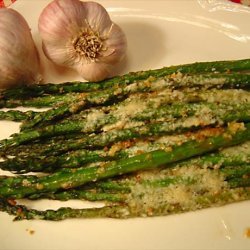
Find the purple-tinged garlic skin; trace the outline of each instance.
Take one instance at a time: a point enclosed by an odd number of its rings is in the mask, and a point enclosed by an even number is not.
[[[47,58],[56,64],[76,70],[83,78],[89,81],[101,81],[111,76],[117,64],[124,58],[127,47],[127,43],[125,35],[119,26],[112,22],[105,8],[99,4],[94,2],[82,2],[78,0],[53,0],[42,12],[39,18],[39,23],[38,27],[43,43],[43,50]]]
[[[4,89],[14,87],[20,85],[27,85],[37,83],[41,81],[41,70],[39,56],[33,39],[28,24],[22,15],[15,10],[6,8],[2,8],[0,11],[0,79],[0,89]]]

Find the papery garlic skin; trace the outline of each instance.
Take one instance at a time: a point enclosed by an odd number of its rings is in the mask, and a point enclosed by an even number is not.
[[[91,81],[100,81],[111,76],[117,64],[125,55],[127,47],[127,43],[125,35],[118,25],[112,22],[106,10],[100,4],[93,2],[82,2],[78,0],[54,0],[44,9],[39,18],[39,30],[43,43],[43,51],[48,58],[56,64],[68,67],[75,70],[85,79]]]
[[[19,85],[31,84],[39,82],[41,80],[39,56],[28,25],[25,19],[16,10],[4,8],[0,10],[0,77],[0,89],[10,88]]]

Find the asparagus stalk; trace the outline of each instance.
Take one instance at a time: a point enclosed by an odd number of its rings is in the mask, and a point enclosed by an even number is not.
[[[21,121],[25,121],[26,119],[26,123],[29,123],[28,120],[32,120],[35,115],[37,115],[37,112],[33,111],[28,111],[24,112],[17,110],[9,110],[7,111],[0,111],[0,120],[7,120],[20,122]],[[82,117],[86,116],[86,112],[84,112],[72,117],[70,117],[70,120],[77,120],[82,119]],[[35,103],[33,106],[38,107],[47,106],[46,101],[44,102],[42,101],[39,105],[38,101],[36,105]],[[105,112],[118,108],[120,105],[115,105],[115,107],[112,107],[112,106],[105,109]],[[189,100],[192,101],[195,97],[189,94],[190,95],[186,98],[187,102]],[[56,99],[58,99],[53,96],[51,97],[45,97],[47,98],[51,98],[51,100]],[[64,100],[65,102],[67,98],[60,98],[60,102]],[[169,100],[165,100],[165,104],[166,103],[172,102]],[[166,112],[164,111],[168,108],[166,107],[161,111]],[[150,108],[149,110],[146,110],[147,114],[150,112]],[[161,109],[158,113],[157,111],[156,114],[159,113],[158,115],[159,117]],[[187,103],[187,109],[189,108],[189,104]],[[183,104],[180,104],[180,108],[182,108]],[[178,106],[179,105],[175,105],[177,109],[178,109]],[[203,96],[201,99],[205,100],[204,99]],[[71,98],[68,98],[68,100],[71,100]],[[177,110],[176,114],[178,114],[178,110]],[[25,122],[23,126],[24,128],[25,126]],[[36,102],[36,100],[31,101],[34,102],[32,101]],[[23,106],[27,106],[29,105],[25,105]],[[165,113],[161,114],[164,115],[164,114]],[[11,105],[14,106],[16,105]]]
[[[40,123],[48,122],[53,120],[63,118],[61,117],[66,117],[72,114],[77,113],[81,110],[89,106],[95,106],[108,104],[108,103],[116,101],[123,98],[127,95],[129,91],[125,91],[124,89],[108,89],[101,92],[97,92],[86,94],[78,94],[76,97],[72,98],[70,103],[64,103],[57,108],[54,108],[44,112],[42,112],[36,115],[32,120],[27,123],[23,124],[23,128],[31,128]]]
[[[194,123],[185,124],[185,120],[180,120],[174,124],[171,122],[156,123],[150,124],[143,126],[115,131],[112,130],[105,133],[98,134],[95,136],[91,136],[87,137],[74,141],[69,140],[67,144],[59,145],[60,144],[49,146],[43,151],[43,154],[53,154],[54,151],[57,154],[61,154],[68,151],[83,148],[89,149],[92,148],[100,148],[111,145],[114,143],[131,139],[137,139],[165,135],[176,133],[176,134],[185,132],[198,130],[208,123],[204,123],[201,119],[200,122],[196,123],[197,120],[193,120]],[[217,125],[212,123],[209,125]]]
[[[0,99],[0,108],[13,108],[22,106],[25,107],[33,107],[38,108],[51,107],[55,107],[60,105],[63,103],[67,103],[71,102],[73,98],[77,98],[77,94],[73,93],[69,93],[71,94],[57,95],[47,95],[39,97],[35,97],[27,99],[14,98],[12,99]]]
[[[215,172],[223,178],[231,188],[242,187],[249,187],[250,185],[249,177],[246,176],[250,174],[250,165],[246,164],[238,166],[228,166],[221,168],[213,167],[212,170],[201,164],[197,170],[196,168],[193,177],[187,176],[180,171],[181,175],[176,173],[176,169],[185,167],[185,171],[190,172],[190,169],[194,169],[194,167],[198,165],[192,165],[192,161],[188,160],[180,164],[174,163],[171,167],[175,169],[174,176],[171,169],[150,170],[122,177],[118,179],[113,178],[113,179],[95,183],[92,185],[77,188],[64,191],[58,191],[54,193],[44,193],[34,194],[28,197],[28,199],[39,199],[44,198],[56,200],[85,199],[85,200],[96,201],[102,200],[107,201],[125,202],[126,195],[134,191],[133,190],[134,186],[139,184],[145,188],[167,187],[171,185],[185,185],[185,186],[197,184],[199,179],[195,174],[203,169],[209,172]],[[202,175],[205,175],[203,170]]]
[[[155,136],[173,133],[174,132],[184,132],[190,129],[200,128],[201,123],[189,126],[183,126],[184,119],[173,126],[172,122],[156,123],[150,124],[143,126],[120,130],[111,130],[105,133],[98,134],[94,136],[86,136],[81,139],[70,141],[66,144],[49,145],[44,151],[44,155],[55,150],[57,154],[81,148],[93,148],[104,147],[116,142],[121,141],[137,138],[143,138],[147,136]],[[61,135],[60,127],[57,127],[58,130],[54,131],[48,130],[43,131],[42,137],[39,130],[29,131],[24,133],[20,133],[14,136],[10,139],[1,141],[1,146],[4,151],[10,147],[16,146],[36,139],[53,135]],[[74,127],[75,123],[69,125],[69,130],[76,131],[76,127],[78,124]]]
[[[71,218],[118,218],[122,219],[134,217],[157,216],[161,216],[165,215],[181,213],[210,207],[215,206],[220,206],[234,202],[244,201],[250,198],[250,193],[249,189],[245,188],[246,189],[239,188],[241,189],[231,189],[221,192],[215,196],[208,195],[201,197],[194,197],[193,202],[196,206],[189,207],[177,206],[173,204],[164,204],[160,207],[154,208],[149,208],[148,211],[135,211],[130,207],[126,204],[111,205],[107,205],[99,208],[77,209],[66,207],[59,208],[58,210],[47,210],[41,211],[33,209],[28,208],[22,205],[13,205],[13,201],[11,200],[6,201],[5,199],[0,199],[0,210],[8,213],[15,216],[14,220],[33,220],[33,219],[57,221]]]
[[[193,174],[192,180],[184,176],[187,169],[177,172],[173,178],[169,177],[166,179],[156,179],[152,181],[152,175],[150,181],[130,183],[130,193],[119,196],[120,200],[115,200],[101,208],[77,209],[66,207],[61,208],[57,210],[50,210],[40,211],[28,208],[21,205],[17,205],[15,201],[10,199],[0,199],[0,210],[16,216],[14,220],[31,219],[56,220],[61,220],[69,218],[96,218],[101,217],[124,218],[143,216],[149,216],[166,215],[176,213],[191,211],[208,207],[222,205],[238,201],[249,199],[250,197],[249,178],[246,182],[242,177],[225,183],[224,178],[219,172],[219,170],[197,169],[190,167]],[[52,198],[61,199],[73,198],[71,191],[52,194]],[[180,189],[185,195],[185,199],[177,197]],[[117,197],[117,194],[108,194],[107,201],[112,197]],[[213,187],[207,182],[207,178],[213,179]],[[81,191],[76,191],[77,196]],[[244,184],[247,188],[241,188]],[[180,174],[182,177],[178,178]],[[187,175],[190,175],[190,171]]]
[[[244,105],[244,103],[248,103],[249,97],[249,96],[244,93],[240,92],[224,92],[218,93],[213,91],[212,93],[208,94],[202,94],[206,96],[208,101],[217,102],[221,102],[225,101],[225,97],[228,96],[226,104],[229,100],[233,103],[236,102],[234,103],[240,102],[240,103],[236,105]],[[13,153],[18,152],[16,153],[23,154],[26,150],[30,151],[30,149],[26,144],[24,148],[24,146],[22,147],[12,147],[13,148],[8,147],[7,156],[9,151],[10,155],[13,151]],[[73,143],[73,148],[71,149],[77,148],[77,143]],[[176,93],[172,96],[177,96],[180,95]],[[167,96],[163,95],[163,99],[166,99],[166,97]],[[4,152],[5,153],[2,148],[2,156]],[[70,134],[66,136],[71,136]],[[70,143],[70,140],[69,142],[66,143]],[[47,147],[50,148],[50,146]],[[74,121],[73,119],[72,122]]]
[[[186,106],[174,105],[170,107],[165,107],[158,109],[160,110],[148,109],[145,113],[135,115],[134,120],[148,120],[151,118],[149,117],[158,118],[165,115],[169,119],[169,115],[176,117],[183,115],[185,116],[196,111],[202,116],[202,109],[207,108],[205,111],[213,117],[208,121],[203,120],[203,117],[197,118],[192,122],[195,124],[188,123],[189,126],[185,126],[185,120],[176,121],[174,126],[172,122],[154,123],[143,126],[120,130],[111,130],[105,133],[94,136],[86,137],[79,143],[83,146],[91,145],[96,146],[103,146],[119,140],[124,140],[149,135],[149,136],[178,131],[179,132],[187,130],[187,128],[198,127],[202,125],[209,125],[217,123],[225,122],[225,123],[233,121],[249,121],[250,117],[249,109],[249,105],[247,102],[246,104],[236,105],[225,107],[225,105],[219,106],[215,104],[187,105]],[[13,135],[11,139],[1,141],[3,148],[15,145],[18,145],[41,138],[50,137],[70,133],[75,133],[79,132],[84,133],[99,132],[99,129],[105,125],[119,121],[120,116],[110,115],[102,115],[101,118],[91,122],[91,127],[88,121],[85,122],[81,121],[73,121],[49,126],[35,130],[29,130]],[[228,108],[229,112],[224,111]],[[230,112],[234,109],[233,113]]]
[[[119,101],[119,99],[124,99],[128,94],[148,91],[148,92],[152,91],[159,90],[169,87],[169,80],[171,83],[172,79],[162,79],[161,84],[158,84],[159,80],[160,79],[150,78],[145,81],[140,82],[130,85],[123,87],[116,87],[109,89],[104,90],[101,92],[92,92],[78,95],[71,98],[71,102],[62,105],[57,108],[52,109],[42,113],[37,114],[32,121],[24,125],[26,128],[30,128],[34,126],[39,123],[43,123],[45,121],[50,121],[64,116],[68,116],[71,114],[77,113],[88,106],[104,105],[111,102],[111,103]]]
[[[195,87],[207,89],[214,88],[232,88],[249,89],[250,84],[250,75],[246,74],[239,74],[236,73],[232,74],[213,74],[191,75],[178,75],[166,76],[162,78],[157,79],[157,81],[165,81],[167,87],[172,89],[176,89],[190,87]],[[20,99],[20,95],[7,98],[0,99],[0,107],[12,108],[20,106],[41,108],[42,107],[50,107],[57,106],[61,103],[66,102],[71,102],[72,98],[76,98],[76,93],[57,94],[52,95],[42,95],[37,97]],[[59,88],[63,89],[69,87],[69,82],[65,85],[66,84],[48,84],[48,87],[55,88]],[[117,82],[116,87],[120,87],[124,88],[128,85],[127,83]],[[94,85],[90,85],[89,90],[83,90],[88,91],[97,89],[95,83]],[[102,88],[107,89],[106,85],[97,84],[100,90]],[[148,83],[152,81],[152,77],[148,79]],[[81,83],[83,84],[87,84],[88,87],[90,83]],[[74,82],[72,85],[73,86],[77,85]],[[81,86],[78,92],[81,92]],[[46,85],[41,85],[45,88]],[[31,89],[35,87],[32,85]],[[19,88],[16,90],[19,92]],[[13,90],[7,90],[10,91],[15,91]]]
[[[30,200],[45,199],[58,200],[65,201],[75,199],[85,200],[92,201],[104,201],[121,202],[125,200],[125,195],[121,193],[106,193],[95,191],[97,190],[71,189],[73,190],[64,191],[53,193],[49,193],[35,194],[28,197]]]
[[[231,147],[220,149],[220,150],[213,153],[206,154],[199,157],[191,158],[188,162],[189,165],[193,165],[204,166],[207,168],[222,168],[223,170],[223,167],[231,166],[231,167],[244,165],[250,163],[250,142],[248,141],[244,143],[243,144]],[[179,166],[186,166],[186,161],[179,163]]]
[[[151,87],[151,83],[155,81],[155,79],[149,79],[145,81],[133,84],[133,87],[129,86],[124,88],[115,86],[115,87],[101,91],[86,93],[81,93],[71,98],[71,102],[69,103],[63,104],[57,108],[52,109],[38,114],[28,123],[23,125],[26,128],[30,128],[34,126],[39,123],[53,120],[59,118],[68,116],[72,114],[77,113],[81,110],[89,106],[94,106],[103,105],[116,102],[127,97],[128,94],[142,92],[148,92],[158,90],[160,90],[164,88],[168,85],[168,81],[164,81],[160,84],[153,84]]]
[[[17,110],[9,110],[7,111],[0,111],[0,120],[6,120],[18,122],[21,122],[28,119],[31,119],[38,113],[34,111],[28,111],[24,112]]]
[[[96,91],[103,88],[102,87],[103,85],[99,83],[82,82],[78,81],[75,81],[71,82],[66,82],[58,84],[52,83],[40,84],[21,86],[17,86],[17,87],[1,91],[0,94],[0,99],[3,100],[13,100],[17,99],[22,100],[32,100],[33,98],[40,97],[53,96],[57,96],[69,93],[82,92]],[[51,101],[53,102],[52,98]]]
[[[71,137],[76,136],[75,140],[71,139],[68,140],[64,142],[58,141],[60,142],[56,142],[56,140],[52,139],[52,143],[47,142],[49,143],[46,145],[46,150],[42,153],[45,154],[59,154],[68,150],[73,150],[83,147],[81,146],[85,147],[86,144],[83,139],[83,141],[79,139],[79,135],[77,136],[74,134],[68,134],[67,137]],[[227,101],[227,105],[229,100],[236,105],[244,105],[249,102],[249,96],[245,93],[243,93],[239,91],[240,92],[223,92],[216,95],[217,92],[210,93],[210,95],[206,93],[207,99],[208,101],[212,103],[216,102],[217,103],[222,103],[226,100],[224,98],[228,96]],[[8,150],[6,152],[6,148],[2,148],[1,156],[2,155],[19,154],[23,155],[26,151],[31,152],[31,147],[27,145],[17,147],[13,146],[8,146]],[[40,152],[36,151],[39,155],[41,151],[43,151],[42,148],[45,148],[44,145],[40,146],[36,142],[35,146],[37,145],[40,150]],[[181,96],[184,94],[178,94],[176,93],[172,95],[175,96]],[[161,97],[166,100],[166,98],[165,94]],[[5,145],[6,141],[4,140],[1,144]],[[66,145],[63,147],[60,146],[62,143]],[[10,145],[11,140],[7,142],[7,144],[9,143]],[[76,120],[80,119],[76,117],[75,120]],[[74,118],[73,120],[70,122],[74,122]],[[122,139],[126,137],[120,137]],[[107,138],[107,143],[109,143],[108,140]],[[59,146],[57,145],[55,144],[60,144]],[[124,133],[126,134],[126,130]],[[35,155],[35,151],[34,149],[34,153]],[[232,113],[233,115],[233,110]]]
[[[135,186],[138,181],[131,178],[127,178],[120,182],[115,181],[117,180],[103,182],[101,186],[109,185],[108,192],[104,192],[96,188],[94,189],[86,189],[85,186],[65,191],[61,191],[53,193],[47,193],[35,194],[28,197],[28,199],[33,200],[44,198],[49,199],[56,200],[60,200],[64,201],[72,199],[82,199],[92,201],[103,201],[122,202],[126,202],[126,197],[132,190],[133,186]],[[162,187],[166,187],[172,184],[176,184],[181,183],[187,185],[194,183],[195,181],[194,179],[178,177],[174,177],[170,176],[172,177],[167,177],[162,179],[146,180],[140,180],[140,185],[147,187],[149,186],[153,188]],[[101,185],[96,185],[97,188]]]
[[[18,211],[9,199],[6,203],[5,198],[12,198],[33,197],[41,195],[56,195],[60,198],[67,197],[83,197],[91,199],[100,199],[113,200],[109,193],[98,192],[94,197],[89,189],[77,190],[77,194],[72,188],[69,193],[61,190],[81,186],[94,181],[153,167],[158,167],[166,164],[169,168],[171,163],[223,147],[236,144],[249,139],[249,124],[231,123],[226,131],[220,128],[203,131],[200,135],[191,136],[189,140],[181,144],[163,148],[143,154],[136,155],[128,158],[124,158],[127,152],[120,151],[112,156],[114,161],[103,164],[99,163],[77,169],[64,169],[54,174],[43,177],[28,176],[10,177],[0,176],[0,185],[1,209],[6,209],[14,213]],[[44,219],[61,219],[71,216],[75,217],[96,216],[127,217],[150,215],[160,215],[195,209],[212,205],[216,205],[237,200],[236,198],[245,199],[249,198],[249,188],[240,188],[249,186],[249,167],[247,158],[243,159],[237,158],[231,160],[217,163],[222,168],[218,170],[214,167],[208,171],[209,167],[206,167],[207,174],[205,179],[211,174],[215,176],[219,175],[218,179],[222,187],[214,193],[206,191],[207,185],[198,191],[204,195],[190,198],[191,203],[176,206],[176,202],[172,203],[164,199],[154,205],[152,210],[150,206],[144,207],[140,206],[141,199],[137,198],[149,194],[137,192],[137,183],[130,187],[130,193],[126,195],[126,199],[120,197],[121,193],[116,192],[111,195],[118,195],[113,201],[119,202],[99,209],[77,210],[65,208],[58,211],[49,211],[41,212],[24,208],[27,212],[24,216],[39,216]],[[209,89],[215,87],[221,88],[225,87],[244,88],[248,89],[249,85],[247,77],[243,79],[243,84],[238,86],[231,74],[225,73],[226,81],[222,80],[218,69],[212,69],[218,71],[203,76],[197,84],[197,76],[183,76],[182,74],[191,67],[184,67],[169,77],[160,74],[156,76],[149,75],[144,82],[140,81],[127,82],[122,85],[116,84],[112,91],[116,89],[124,93],[113,96],[111,92],[105,90],[107,95],[101,103],[93,102],[84,103],[73,107],[77,110],[67,113],[68,109],[57,111],[55,117],[52,113],[44,120],[28,123],[27,128],[37,125],[41,125],[54,119],[64,117],[64,113],[69,114],[77,112],[83,107],[107,104],[120,101],[132,92],[155,91],[151,84],[160,80],[164,82],[166,88],[181,88],[203,86],[203,81],[208,80],[205,87]],[[155,113],[155,116],[150,117],[151,125],[146,132],[129,129],[123,133],[118,130],[108,132],[70,144],[65,147],[49,147],[47,153],[53,148],[60,150],[56,153],[79,147],[93,148],[106,146],[120,140],[139,138],[157,136],[175,131],[179,132],[184,131],[188,128],[192,129],[212,123],[201,123],[189,126],[180,124],[186,120],[180,118],[178,126],[172,127],[165,121],[155,125],[160,113]],[[220,95],[215,96],[217,90],[213,89],[207,93],[192,96],[192,101],[206,101],[214,103],[218,99],[223,98],[219,102],[224,102],[224,96]],[[249,97],[248,92],[232,90],[232,93],[239,93],[240,98],[231,95],[233,104],[240,99],[241,103],[249,103]],[[160,180],[164,187],[168,186],[170,194],[174,185],[169,185],[169,178]],[[248,121],[250,115],[241,111],[239,115]],[[235,119],[235,115],[228,112],[226,117],[231,121]],[[194,180],[203,181],[203,169],[198,171],[202,176]],[[13,146],[4,141],[3,150]],[[87,94],[87,98],[96,98],[96,93]],[[179,118],[178,114],[176,113],[167,118],[172,119]],[[147,115],[143,113],[142,117],[138,117],[138,121],[143,121]],[[111,182],[105,183],[112,188],[117,183]],[[236,164],[235,168],[226,165],[230,162]],[[217,116],[215,125],[222,122]],[[150,189],[149,193],[155,192],[155,198],[159,198],[154,190]],[[180,188],[185,187],[181,177]],[[210,161],[207,154],[203,162]],[[122,159],[115,158],[122,152]],[[198,185],[193,189],[197,192]],[[101,126],[95,132],[100,132]],[[23,208],[19,207],[19,214]],[[77,102],[77,97],[72,100]],[[217,158],[212,158],[215,163]],[[191,181],[190,185],[196,184]],[[211,80],[217,78],[215,82]],[[114,125],[109,123],[104,125]],[[170,184],[178,184],[173,182]]]
[[[223,87],[232,88],[239,88],[243,89],[245,88],[249,89],[250,75],[244,74],[221,74],[217,75],[213,74],[206,75],[199,75],[171,77],[161,79],[167,82],[167,86],[172,89],[176,89],[184,87],[198,87],[207,89],[215,87],[218,89]],[[9,98],[0,100],[0,107],[12,108],[20,106],[31,107],[38,107],[36,108],[57,106],[64,102],[68,103],[72,101],[72,99],[76,98],[76,94],[72,93],[71,94],[57,95],[47,95],[39,97],[22,99],[15,97],[12,99]],[[126,84],[122,84],[118,82],[119,87],[126,87]],[[53,84],[57,86],[59,85]]]
[[[250,178],[250,167],[249,163],[246,162],[245,164],[233,166],[229,166],[221,168],[222,173],[225,175],[227,180],[229,180],[237,178],[241,178],[246,179]]]
[[[54,221],[69,218],[92,218],[111,217],[111,215],[117,213],[117,207],[113,206],[106,206],[102,208],[79,209],[65,208],[61,208],[56,211],[52,210],[40,211],[34,209],[30,209],[22,205],[13,205],[13,201],[9,199],[10,200],[1,199],[0,202],[0,211],[5,211],[10,214],[15,216],[17,217],[13,220],[21,220],[25,219],[29,220],[33,219],[54,220]],[[122,208],[121,206],[120,209]]]
[[[133,72],[97,83],[83,82],[68,82],[60,84],[41,84],[31,85],[23,87],[19,87],[12,89],[6,90],[1,92],[1,99],[8,99],[12,98],[14,99],[22,97],[25,98],[32,96],[41,96],[45,94],[59,94],[73,92],[84,92],[102,90],[111,88],[118,85],[130,84],[136,81],[140,81],[145,80],[150,77],[154,77],[158,78],[178,72],[185,74],[220,73],[236,72],[240,72],[249,71],[250,67],[250,59],[245,59],[241,60],[223,61],[205,62],[201,62],[181,65],[166,67],[159,69],[145,71]]]
[[[5,186],[0,187],[0,197],[23,198],[35,193],[48,192],[54,192],[57,190],[71,188],[102,179],[128,173],[150,168],[155,168],[167,164],[190,158],[190,157],[200,155],[220,148],[239,144],[250,139],[250,124],[246,124],[243,127],[239,125],[230,126],[222,132],[210,130],[210,135],[204,139],[194,139],[186,142],[179,146],[177,145],[170,151],[158,150],[128,158],[108,163],[103,167],[87,167],[75,169],[74,171],[66,171],[64,170],[48,176],[38,178],[35,183],[25,182],[23,178],[22,180],[26,185],[17,188]],[[10,180],[14,178],[16,177],[10,177]]]
[[[91,162],[106,161],[115,157],[108,156],[103,150],[97,150],[93,151],[87,150],[77,150],[79,151],[74,151],[63,155],[53,156],[49,156],[47,157],[43,155],[35,158],[33,157],[19,157],[13,158],[0,162],[0,168],[3,170],[7,170],[16,173],[21,174],[31,172],[54,172],[59,169],[68,167],[69,168],[75,168]]]
[[[40,155],[41,155],[41,159],[45,157],[42,153],[49,146],[53,147],[54,146],[60,144],[66,143],[73,140],[73,141],[82,138],[82,134],[77,134],[73,133],[71,134],[67,134],[59,136],[49,137],[51,138],[45,138],[41,140],[37,140],[30,142],[27,144],[19,145],[18,147],[12,146],[14,147],[9,147],[5,150],[0,151],[0,157],[4,159],[9,159],[14,157],[15,156],[21,157],[23,158],[29,156],[36,157]],[[54,155],[58,155],[61,153],[59,152],[55,152],[51,154]]]
[[[165,96],[156,96],[148,93],[141,95],[142,94],[133,95],[132,97],[128,98],[124,101],[122,101],[117,104],[107,106],[88,109],[82,111],[78,114],[71,115],[69,118],[65,118],[62,122],[69,121],[90,120],[87,118],[91,117],[91,122],[93,121],[95,125],[100,127],[103,124],[109,123],[113,121],[114,122],[122,118],[118,116],[119,110],[124,109],[129,106],[131,106],[131,103],[136,103],[136,105],[142,104],[145,110],[148,108],[152,110],[152,108],[158,108],[162,104],[166,104],[173,101],[171,96],[172,92],[169,91],[163,95]],[[21,127],[22,131],[29,127],[30,121],[26,120]],[[193,94],[187,93],[186,99],[191,100],[195,98]],[[94,119],[94,122],[92,117],[96,117],[97,115],[99,119]],[[179,98],[178,97],[178,93],[176,93],[175,99]],[[119,116],[121,116],[121,110]],[[137,113],[136,111],[133,112]],[[143,111],[138,111],[141,112]]]
[[[148,185],[156,187],[157,186],[166,186],[171,184],[184,183],[192,183],[196,180],[194,179],[171,176],[171,170],[169,170],[164,168],[159,170],[144,171],[141,175],[137,173],[119,178],[97,182],[90,185],[67,191],[60,191],[53,193],[44,193],[34,194],[28,197],[30,199],[35,199],[44,198],[64,200],[73,199],[77,199],[98,200],[105,199],[110,201],[119,199],[120,194],[131,192],[131,186],[138,182]],[[237,182],[238,187],[246,185],[245,179],[250,172],[250,166],[249,168],[250,161],[249,148],[250,144],[247,142],[238,146],[230,147],[221,151],[193,158],[176,164],[171,165],[171,168],[185,168],[187,173],[188,168],[196,166],[202,169],[212,169],[219,170],[231,186],[234,188]],[[0,186],[13,186],[17,188],[21,185],[26,177],[23,176],[18,179],[13,179],[3,178],[0,181]],[[37,182],[37,177],[35,176],[29,176],[29,182]],[[106,196],[107,191],[118,194],[114,196],[107,194]],[[148,176],[147,172],[151,173],[148,180],[144,177],[146,172],[146,177]],[[127,157],[131,157],[136,155],[136,153],[132,154],[128,154]],[[240,178],[244,178],[244,181],[240,181]],[[155,176],[153,180],[151,176]],[[126,156],[122,155],[125,159]],[[165,177],[163,179],[163,173]]]
[[[249,187],[250,185],[250,178],[234,178],[229,180],[231,188],[232,187]],[[248,174],[249,176],[249,173]]]
[[[0,168],[9,171],[20,174],[31,172],[54,172],[62,168],[75,168],[83,166],[84,164],[96,162],[101,162],[118,159],[132,157],[141,153],[146,153],[155,150],[159,150],[164,147],[166,148],[170,147],[175,143],[176,137],[172,142],[170,137],[163,137],[158,139],[162,142],[153,141],[153,142],[148,141],[133,143],[127,148],[123,148],[123,144],[113,145],[110,149],[90,150],[83,149],[69,152],[65,154],[54,156],[41,155],[21,157],[19,156],[0,162]],[[231,166],[236,166],[243,165],[250,162],[250,144],[247,143],[242,145],[233,147],[228,154],[226,150],[220,152],[216,152],[212,154],[205,155],[201,157],[191,160],[191,164],[197,165],[206,165],[211,167],[215,165],[218,167],[230,165]],[[183,143],[190,138],[191,134],[187,136],[181,135],[182,139],[178,140],[179,144]],[[195,133],[192,134],[195,138]],[[127,141],[125,144],[129,145]],[[237,152],[237,155],[233,152]]]
[[[67,123],[70,122],[79,123],[78,129],[79,128],[81,132],[85,133],[100,132],[103,126],[115,124],[121,122],[122,119],[125,124],[128,120],[133,121],[149,121],[163,118],[170,121],[180,117],[197,116],[201,113],[205,112],[218,117],[223,116],[222,113],[233,111],[237,113],[227,114],[237,121],[237,115],[240,114],[247,120],[250,116],[249,109],[249,103],[185,103],[180,103],[168,105],[167,97],[162,100],[157,98],[144,99],[146,98],[130,98],[124,102],[105,108],[93,109],[87,110],[76,115],[70,117],[55,125],[54,126],[66,127],[65,133],[67,133]],[[131,103],[135,103],[141,109],[134,110],[130,113],[126,114],[126,108],[131,107]]]
[[[86,188],[82,188],[65,191],[61,191],[54,193],[47,193],[35,194],[28,197],[30,199],[34,199],[45,198],[61,200],[76,199],[85,199],[94,201],[101,200],[115,202],[97,211],[95,209],[85,210],[87,209],[76,210],[71,208],[45,211],[30,210],[24,206],[16,205],[15,201],[2,199],[0,205],[0,210],[4,211],[17,216],[15,220],[24,219],[40,219],[59,220],[69,218],[88,218],[89,213],[98,217],[101,212],[101,217],[106,217],[106,213],[102,213],[109,207],[115,209],[119,209],[120,213],[113,212],[107,217],[124,218],[138,216],[150,216],[170,214],[213,206],[221,205],[241,200],[249,199],[250,189],[231,189],[241,187],[250,187],[250,180],[243,176],[250,171],[249,165],[243,165],[239,167],[245,172],[238,173],[238,167],[228,167],[224,169],[219,169],[216,167],[212,170],[207,168],[207,164],[200,162],[201,166],[197,169],[193,164],[192,160],[186,161],[185,169],[183,169],[184,164],[173,164],[174,173],[171,169],[153,170],[143,172],[139,175],[135,175],[117,180],[106,181],[98,183],[97,187],[112,188],[116,193],[103,193],[99,190]],[[187,206],[185,203],[177,207],[173,205],[168,206],[171,201],[165,201],[164,197],[158,197],[159,193],[158,188],[170,187],[170,184],[174,188],[164,189],[160,192],[171,192],[175,197],[175,190],[181,187],[187,187],[186,192],[191,189],[190,193],[194,193],[192,190],[195,190],[195,194],[192,200],[196,200]],[[151,199],[153,194],[157,199],[161,198],[163,205],[154,203],[152,207],[146,207],[146,213],[145,208],[135,209],[134,204],[138,202],[138,197],[150,195]],[[203,184],[212,173],[213,178],[219,179],[221,183],[215,196],[204,190],[211,190],[208,186]],[[150,189],[150,193],[144,192],[146,194],[138,193],[138,190],[147,190],[148,186]],[[223,180],[227,180],[228,187],[224,187]],[[193,177],[190,177],[190,167],[193,172]],[[203,193],[197,195],[199,188]],[[137,188],[138,185],[144,187],[143,189]],[[122,201],[122,205],[116,203]],[[124,187],[127,188],[124,194]],[[121,193],[119,188],[123,188]],[[127,211],[122,214],[121,211]],[[179,168],[178,172],[175,171]]]

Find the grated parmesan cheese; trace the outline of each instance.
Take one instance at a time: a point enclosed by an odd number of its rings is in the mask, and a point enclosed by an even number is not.
[[[141,181],[135,184],[131,186],[131,193],[128,197],[127,201],[130,208],[130,213],[139,214],[142,216],[149,216],[157,214],[158,212],[163,213],[164,208],[166,210],[164,213],[170,213],[172,209],[178,208],[181,211],[192,210],[196,209],[199,204],[197,201],[197,194],[203,194],[206,198],[222,192],[227,189],[227,185],[222,174],[217,171],[206,169],[202,169],[195,166],[191,166],[189,167],[181,167],[177,168],[173,171],[169,170],[162,171],[161,176],[159,173],[152,171],[147,173],[147,180],[151,175],[151,180],[159,179],[159,175],[162,179],[165,178],[175,177],[173,178],[182,177],[177,183],[170,184],[166,186],[153,188],[149,185],[145,185],[145,182],[141,182],[145,179],[145,174],[140,176]]]

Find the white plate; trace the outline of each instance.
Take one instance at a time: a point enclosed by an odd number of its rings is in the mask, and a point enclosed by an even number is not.
[[[31,221],[12,222],[12,217],[0,212],[0,249],[5,250],[65,249],[96,249],[114,250],[125,249],[218,249],[250,249],[250,239],[246,237],[245,232],[250,226],[250,219],[249,215],[250,201],[217,208],[207,209],[200,211],[164,217],[122,220],[110,219],[76,219],[59,222]],[[114,21],[118,23],[124,30],[127,36],[129,45],[126,64],[122,70],[122,73],[144,69],[158,68],[163,66],[198,61],[204,61],[226,59],[237,59],[250,57],[250,8],[227,2],[209,0],[205,1],[179,0],[147,1],[117,0],[112,1],[100,0],[110,13]],[[41,53],[41,45],[37,29],[37,21],[42,9],[48,2],[47,0],[32,1],[28,0],[19,0],[12,6],[26,17]],[[60,74],[42,57],[46,72],[45,80],[57,82],[79,79],[74,73]],[[19,127],[12,123],[0,122],[0,137],[3,138],[16,131]],[[57,207],[61,204],[53,202],[41,201],[37,206],[44,207]],[[79,206],[79,202],[70,203]]]

